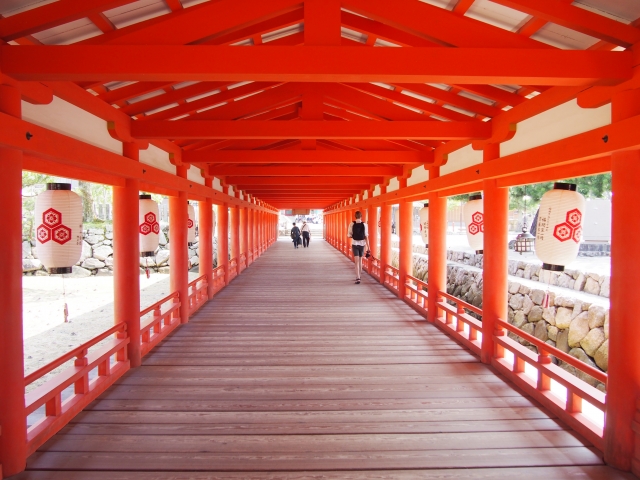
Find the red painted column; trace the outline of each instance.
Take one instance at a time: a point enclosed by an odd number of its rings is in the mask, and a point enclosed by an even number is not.
[[[634,418],[638,418],[636,401],[640,400],[640,350],[638,344],[640,329],[633,295],[639,291],[640,282],[636,273],[640,267],[640,257],[637,252],[640,229],[640,217],[637,212],[638,182],[640,175],[640,151],[615,152],[612,156],[612,214],[611,265],[609,350],[607,392],[604,438],[604,460],[612,466],[624,470],[632,470],[636,475],[640,475],[640,445],[635,445],[636,461],[632,461],[634,454],[634,433],[632,429]],[[618,122],[640,114],[640,90],[619,92],[614,98],[612,104],[612,122]]]
[[[2,319],[0,323],[0,424],[2,428],[0,439],[0,461],[5,476],[10,476],[23,471],[26,465],[26,425],[24,391],[24,365],[22,303],[22,175],[23,154],[21,150],[9,149],[0,147],[0,170],[2,174],[2,187],[0,191],[0,203],[3,213],[3,238],[0,253],[0,291],[2,295]],[[0,89],[0,112],[16,117],[21,119],[21,95],[19,89],[13,86],[1,84]]]
[[[229,261],[229,211],[227,202],[218,206],[217,213],[217,265],[224,268],[225,285],[229,283],[229,271],[228,267]]]
[[[140,336],[140,268],[139,227],[139,180],[126,179],[123,187],[113,186],[113,220],[114,236],[113,240],[114,280],[114,320],[115,324],[123,322],[127,324],[127,334],[130,339],[128,346],[128,357],[132,369],[141,366]],[[123,156],[138,162],[139,158],[139,148],[133,143],[123,143]]]
[[[237,262],[239,262],[240,250],[240,236],[239,225],[240,227],[239,209],[234,206],[230,206],[230,253],[231,259],[236,259]]]
[[[259,253],[255,253],[257,252],[257,211],[252,208],[249,211],[249,247],[252,254],[252,261],[256,260]]]
[[[172,292],[178,292],[181,305],[180,310],[180,315],[181,323],[187,323],[189,318],[188,271],[188,197],[186,192],[179,192],[177,196],[173,196],[169,197],[169,204],[170,228],[169,232],[170,238],[170,284]],[[187,166],[178,166],[176,169],[178,177],[186,178],[187,174]]]
[[[199,267],[199,271],[200,275],[206,275],[207,282],[208,286],[207,291],[209,300],[213,297],[213,255],[212,251],[213,247],[213,225],[212,202],[210,198],[207,198],[203,201],[199,201],[199,241],[198,245]],[[205,178],[205,186],[212,187],[212,178]]]
[[[381,230],[380,239],[381,243],[380,248],[380,267],[381,269],[380,282],[384,284],[384,272],[387,266],[391,264],[391,245],[392,243],[391,226],[392,205],[381,204]]]
[[[379,253],[378,250],[378,210],[376,206],[371,205],[368,209],[368,225],[369,241],[372,257],[378,258]]]
[[[496,180],[485,180],[484,185],[484,238],[483,279],[483,309],[481,359],[483,363],[490,364],[495,354],[495,344],[493,338],[495,334],[504,334],[503,330],[496,327],[496,319],[507,320],[508,306],[508,201],[509,197],[508,188],[498,187]],[[484,161],[487,162],[500,157],[500,144],[492,144],[484,149]]]
[[[399,298],[404,298],[405,295],[407,276],[413,273],[412,251],[413,223],[413,204],[409,201],[404,201],[399,204],[399,283],[398,294]]]
[[[427,317],[429,322],[434,322],[437,317],[437,313],[438,292],[442,291],[446,291],[446,265],[447,261],[446,254],[447,199],[439,196],[437,192],[429,193],[429,233],[428,239],[429,243],[428,254],[428,306]],[[429,180],[439,176],[439,167],[434,167],[429,170]]]
[[[248,262],[248,241],[247,218],[247,209],[244,207],[239,208],[239,212],[240,246],[240,255],[244,254],[245,258],[245,262]]]

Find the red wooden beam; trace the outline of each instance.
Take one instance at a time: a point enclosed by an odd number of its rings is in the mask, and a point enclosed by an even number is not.
[[[640,30],[636,28],[558,0],[491,0],[494,2],[529,14],[533,16],[565,27],[608,42],[625,47],[629,47],[640,41]]]
[[[385,177],[377,176],[361,176],[356,178],[348,177],[315,177],[303,176],[301,177],[225,177],[225,183],[232,185],[236,185],[243,189],[258,185],[339,185],[347,185],[351,188],[355,186],[359,187],[363,185],[367,188],[371,185],[382,183]]]
[[[351,139],[423,139],[427,140],[476,139],[488,138],[491,134],[491,125],[481,122],[338,122],[312,121],[286,122],[267,121],[245,122],[223,121],[207,121],[192,120],[188,121],[159,121],[133,122],[131,129],[133,137],[141,139],[151,139],[158,138],[167,139],[185,138],[202,139],[206,138],[215,139]]]
[[[183,153],[182,160],[188,163],[237,164],[295,164],[312,163],[316,164],[331,163],[338,163],[351,165],[360,164],[395,164],[418,163],[430,163],[433,159],[433,155],[425,152],[397,151],[350,151],[346,150],[330,151],[277,151],[235,150],[207,151],[194,150]]]
[[[7,42],[93,15],[133,2],[135,0],[59,0],[52,3],[25,11],[5,18],[0,18],[0,38]]]
[[[466,83],[540,85],[579,85],[617,83],[630,78],[633,56],[631,52],[569,51],[533,49],[465,48],[409,48],[283,47],[244,48],[212,46],[86,46],[80,45],[58,46],[5,46],[0,47],[1,68],[4,73],[19,80],[106,81],[122,80],[163,81],[199,80],[204,81],[299,81],[423,83]]]
[[[379,38],[396,44],[401,46],[430,47],[444,46],[442,43],[427,39],[388,25],[384,23],[369,19],[346,11],[342,11],[342,24],[349,28],[366,34],[374,39]]]
[[[384,176],[395,177],[403,174],[403,170],[402,166],[390,165],[380,166],[370,165],[365,168],[359,165],[353,167],[333,164],[308,164],[304,165],[279,165],[259,166],[255,165],[247,166],[211,165],[209,168],[209,175],[217,177],[226,176],[232,176],[237,177],[242,176],[287,177],[310,176],[319,177],[323,176],[358,177],[364,173],[375,176]]]

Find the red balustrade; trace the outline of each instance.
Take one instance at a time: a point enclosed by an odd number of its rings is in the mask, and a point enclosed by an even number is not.
[[[206,275],[202,275],[188,284],[189,296],[189,314],[191,315],[197,311],[208,299],[207,289],[208,285]]]
[[[225,270],[223,265],[213,269],[212,277],[213,291],[214,294],[221,290],[225,285],[225,279],[224,281],[225,274]]]
[[[110,386],[130,368],[127,352],[127,345],[130,340],[127,336],[126,323],[120,323],[25,377],[25,387],[33,383],[69,361],[74,360],[73,365],[47,379],[44,383],[25,395],[25,417],[44,406],[44,416],[27,428],[28,455],[32,453],[69,422],[72,418]],[[72,392],[65,391],[70,387],[74,387]]]
[[[181,304],[178,292],[174,292],[141,311],[140,315],[141,321],[140,331],[141,355],[144,356],[172,331],[180,324],[180,308]],[[151,313],[153,314],[149,318],[145,318]]]
[[[438,292],[437,305],[438,314],[435,323],[474,353],[480,355],[482,332],[482,322],[468,314],[469,311],[482,317],[482,310],[458,298],[443,292]],[[447,300],[455,304],[455,306],[447,302]]]
[[[229,282],[235,278],[238,274],[238,261],[235,257],[229,261]]]
[[[427,283],[409,275],[408,274],[405,285],[406,286],[405,293],[405,301],[417,311],[426,317],[428,304]]]
[[[397,293],[399,286],[399,269],[394,267],[390,265],[386,265],[383,272],[384,278],[384,285],[393,291]]]

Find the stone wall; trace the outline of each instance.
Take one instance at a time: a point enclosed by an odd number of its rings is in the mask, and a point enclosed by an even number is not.
[[[83,239],[82,254],[80,259],[73,268],[72,276],[84,277],[95,275],[111,275],[113,271],[113,225],[107,225],[103,228],[94,228],[83,231]],[[141,274],[147,266],[153,272],[168,274],[170,262],[169,245],[168,239],[169,233],[168,226],[160,230],[159,239],[159,246],[153,257],[140,257]],[[22,246],[23,258],[23,274],[41,275],[46,276],[48,274],[37,257],[35,242],[24,241]],[[198,250],[198,236],[196,242],[189,246],[189,260],[192,267],[199,265]],[[213,251],[214,267],[216,263],[216,238],[214,237]]]
[[[524,284],[529,282],[508,281],[508,322],[527,333],[594,367],[606,372],[608,368],[609,311],[606,306],[592,303],[569,296],[562,296],[551,287],[549,291],[548,306],[543,307],[547,288],[533,288]],[[483,280],[482,270],[474,266],[448,264],[447,269],[447,293],[482,309]],[[413,276],[424,281],[428,281],[428,257],[419,254],[413,256]],[[578,371],[573,367],[553,357],[553,362],[599,389],[604,390],[604,385],[593,378]],[[509,337],[537,353],[537,348],[525,340],[509,332]],[[397,267],[398,263],[398,251],[394,250],[392,256],[392,264]]]

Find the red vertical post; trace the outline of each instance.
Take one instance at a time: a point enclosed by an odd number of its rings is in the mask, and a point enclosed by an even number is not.
[[[369,241],[372,257],[378,258],[379,253],[378,250],[378,210],[376,206],[370,205],[368,209],[368,225]]]
[[[252,261],[255,261],[257,257],[256,250],[257,252],[257,230],[256,225],[257,211],[252,208],[248,210],[249,218],[248,216],[249,230],[249,248],[252,253]]]
[[[0,192],[0,203],[3,213],[3,245],[0,251],[0,292],[2,292],[2,319],[0,323],[0,383],[2,391],[0,395],[0,424],[2,428],[0,439],[0,462],[4,476],[10,476],[23,471],[26,465],[27,450],[24,387],[24,365],[22,303],[22,172],[23,152],[19,150],[0,147],[0,167],[3,183]],[[0,88],[0,112],[21,119],[21,95],[19,89],[13,86],[2,84]]]
[[[483,273],[483,307],[482,330],[481,361],[490,365],[495,353],[494,333],[502,333],[502,329],[496,329],[496,319],[506,320],[508,307],[508,188],[498,187],[496,180],[485,180],[484,185],[484,244]],[[500,157],[500,144],[491,144],[484,149],[484,161],[487,162]]]
[[[123,187],[113,186],[113,220],[114,236],[113,241],[114,279],[114,320],[115,324],[123,322],[127,324],[127,334],[130,339],[127,349],[131,367],[135,368],[141,365],[140,337],[140,266],[139,227],[139,180],[126,179]],[[123,142],[123,156],[139,162],[139,148],[133,143]]]
[[[428,254],[428,302],[427,319],[431,322],[435,322],[437,315],[437,310],[438,292],[446,291],[446,265],[447,261],[446,256],[446,236],[447,214],[447,199],[440,197],[436,191],[429,194],[429,226],[428,239],[429,243]],[[436,178],[439,174],[439,167],[434,167],[429,170],[429,179]]]
[[[218,206],[217,213],[217,265],[224,268],[224,272],[225,286],[229,281],[229,270],[228,266],[229,260],[229,213],[228,204],[224,203]]]
[[[405,298],[405,285],[407,281],[407,276],[413,274],[413,253],[412,249],[413,233],[413,203],[409,201],[402,201],[399,205],[399,279],[398,297]]]
[[[640,399],[640,351],[637,346],[640,330],[636,312],[630,295],[639,290],[640,282],[636,273],[640,267],[640,257],[637,253],[637,240],[640,233],[640,217],[637,212],[637,193],[640,174],[640,152],[636,150],[612,153],[612,217],[610,311],[609,354],[606,410],[604,436],[604,459],[609,465],[624,470],[631,470],[640,476],[640,445],[635,445],[636,458],[634,460],[634,432],[632,428],[637,414],[636,402]],[[612,100],[612,122],[618,122],[640,114],[640,90],[619,92]]]
[[[180,315],[181,323],[187,323],[189,318],[188,271],[188,198],[187,193],[180,191],[178,195],[169,197],[170,235],[170,284],[172,292],[178,292],[181,305],[180,310]],[[186,178],[187,174],[187,166],[178,166],[176,169],[178,177]]]
[[[380,257],[381,269],[380,282],[384,284],[384,273],[386,266],[391,264],[391,245],[392,241],[391,228],[392,205],[381,204],[381,220]]]
[[[231,259],[236,259],[237,262],[239,262],[240,251],[239,226],[240,222],[239,213],[239,209],[235,206],[230,206],[230,223],[229,227],[230,229],[230,253]]]
[[[240,239],[239,238],[240,245],[240,255],[244,254],[245,258],[245,262],[248,262],[248,241],[247,218],[247,208],[242,206],[239,210],[239,219]]]
[[[207,285],[208,285],[207,292],[209,299],[213,298],[213,256],[212,252],[213,236],[213,226],[212,203],[211,198],[207,198],[203,201],[199,201],[199,241],[198,245],[199,265],[199,271],[200,275],[206,275]],[[212,178],[205,178],[205,186],[212,187]]]

